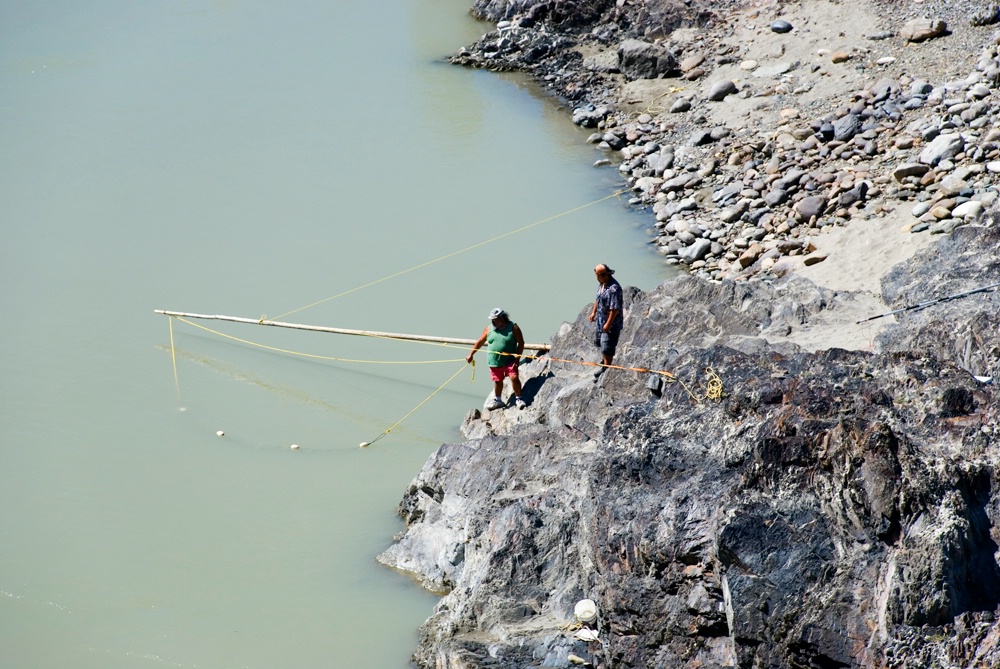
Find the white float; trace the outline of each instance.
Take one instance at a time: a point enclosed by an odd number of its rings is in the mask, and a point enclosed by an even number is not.
[[[582,599],[575,606],[574,613],[577,619],[585,623],[593,622],[597,617],[597,605],[592,599]]]

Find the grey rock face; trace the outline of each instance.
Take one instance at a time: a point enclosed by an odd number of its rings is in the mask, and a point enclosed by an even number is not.
[[[863,667],[1000,666],[1000,608],[997,604],[998,433],[996,384],[999,358],[997,292],[902,314],[875,339],[874,352],[803,352],[781,338],[836,311],[853,297],[780,276],[790,265],[838,262],[812,249],[809,239],[829,227],[894,225],[886,215],[913,211],[908,233],[943,235],[932,249],[883,281],[883,299],[895,309],[1000,280],[996,257],[1000,241],[981,212],[997,198],[1000,140],[996,127],[1000,55],[988,38],[973,71],[922,67],[938,50],[954,54],[956,67],[967,61],[964,25],[940,43],[904,46],[896,31],[867,35],[875,48],[849,65],[865,71],[865,90],[844,90],[825,108],[801,106],[782,129],[732,126],[732,135],[695,148],[686,145],[694,130],[711,128],[721,105],[704,100],[709,87],[676,81],[693,114],[635,114],[616,109],[615,82],[576,59],[575,45],[611,53],[626,35],[659,39],[638,18],[683,3],[570,0],[481,0],[509,22],[452,62],[504,71],[520,68],[573,108],[609,106],[601,118],[600,151],[619,146],[618,169],[639,202],[656,213],[656,251],[715,283],[686,279],[633,299],[617,363],[672,371],[694,396],[705,396],[707,366],[720,373],[724,395],[719,403],[696,402],[681,385],[641,372],[610,370],[597,379],[569,362],[531,363],[522,371],[535,401],[526,412],[471,414],[463,426],[466,442],[442,447],[417,478],[400,506],[408,529],[383,558],[445,595],[423,631],[416,658],[421,665],[462,669],[567,666],[571,652],[598,667]],[[825,68],[773,49],[792,39],[764,31],[770,54],[736,91],[747,105],[775,93],[795,101]],[[682,50],[692,82],[746,56],[705,32]],[[580,642],[567,633],[575,601],[586,595],[600,602],[599,643]],[[556,336],[558,358],[593,361],[588,322],[581,318]],[[848,112],[862,119],[852,138],[837,140],[833,121]],[[601,23],[559,35],[554,26],[603,12]],[[973,11],[937,0],[905,10],[944,8],[965,23]],[[905,68],[877,56],[902,49],[911,57]],[[670,165],[645,146],[672,146]],[[790,77],[769,73],[771,61]]]
[[[399,506],[407,530],[379,560],[418,577],[428,588],[446,593],[423,629],[415,659],[421,667],[484,667],[566,666],[569,653],[606,667],[684,666],[694,656],[707,666],[883,666],[900,653],[966,657],[960,666],[996,666],[1000,580],[996,526],[1000,523],[1000,398],[975,376],[1000,373],[1000,296],[907,313],[879,339],[875,353],[834,349],[809,354],[780,339],[848,298],[794,277],[774,283],[711,283],[685,276],[645,294],[628,289],[626,326],[616,363],[628,368],[664,370],[670,377],[611,369],[595,381],[588,369],[556,361],[594,358],[586,309],[554,338],[551,356],[528,363],[522,374],[534,402],[526,412],[471,413],[463,427],[467,442],[441,446],[414,480]],[[882,284],[888,304],[917,303],[931,285],[943,295],[1000,279],[1000,263],[994,255],[970,266],[970,253],[997,247],[1000,229],[990,222],[958,229],[918,261],[898,267]],[[586,596],[599,604],[598,643],[580,641],[569,632],[575,603]],[[713,401],[706,368],[717,374],[722,394]]]

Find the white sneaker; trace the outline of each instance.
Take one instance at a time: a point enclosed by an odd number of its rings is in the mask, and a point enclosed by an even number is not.
[[[515,405],[517,409],[522,410],[520,409],[524,409],[527,407],[527,403],[522,399],[518,397],[515,401]]]
[[[499,398],[495,396],[490,396],[487,400],[484,406],[485,410],[494,410],[503,408],[505,405],[503,401]]]

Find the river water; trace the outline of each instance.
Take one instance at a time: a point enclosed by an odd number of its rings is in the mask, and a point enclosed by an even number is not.
[[[505,306],[531,341],[544,342],[594,298],[593,264],[608,262],[624,283],[651,289],[668,271],[647,244],[646,222],[609,195],[618,184],[614,170],[589,167],[598,155],[564,113],[519,79],[449,66],[442,58],[487,29],[467,16],[469,0],[387,0],[376,9],[353,2],[153,1],[38,2],[0,4],[0,216],[4,239],[0,251],[0,542],[0,667],[146,668],[406,667],[420,626],[437,599],[373,560],[401,528],[394,509],[406,486],[438,444],[456,439],[463,414],[481,405],[491,385],[484,364],[473,379],[458,349],[203,321],[211,331],[153,313],[155,309],[269,318],[328,326],[475,338],[492,306]],[[369,449],[357,446],[380,435],[428,397],[432,398]]]

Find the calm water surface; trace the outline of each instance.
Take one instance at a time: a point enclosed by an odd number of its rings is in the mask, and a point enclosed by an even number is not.
[[[374,9],[364,3],[215,1],[59,2],[0,2],[0,303],[5,319],[0,340],[0,666],[21,668],[272,667],[406,667],[420,625],[437,600],[373,560],[401,528],[394,505],[435,446],[459,438],[457,426],[468,409],[479,406],[491,386],[483,366],[473,382],[467,369],[373,448],[358,449],[400,419],[461,368],[464,350],[207,322],[215,334],[178,321],[171,323],[156,308],[401,332],[476,338],[491,307],[505,306],[532,341],[545,341],[593,298],[592,265],[608,261],[623,282],[651,289],[667,272],[648,248],[644,222],[612,198],[560,217],[613,191],[616,173],[588,167],[598,157],[565,115],[516,80],[447,65],[441,58],[486,30],[467,16],[469,0],[387,0]],[[535,223],[530,229],[449,257],[445,256]]]

